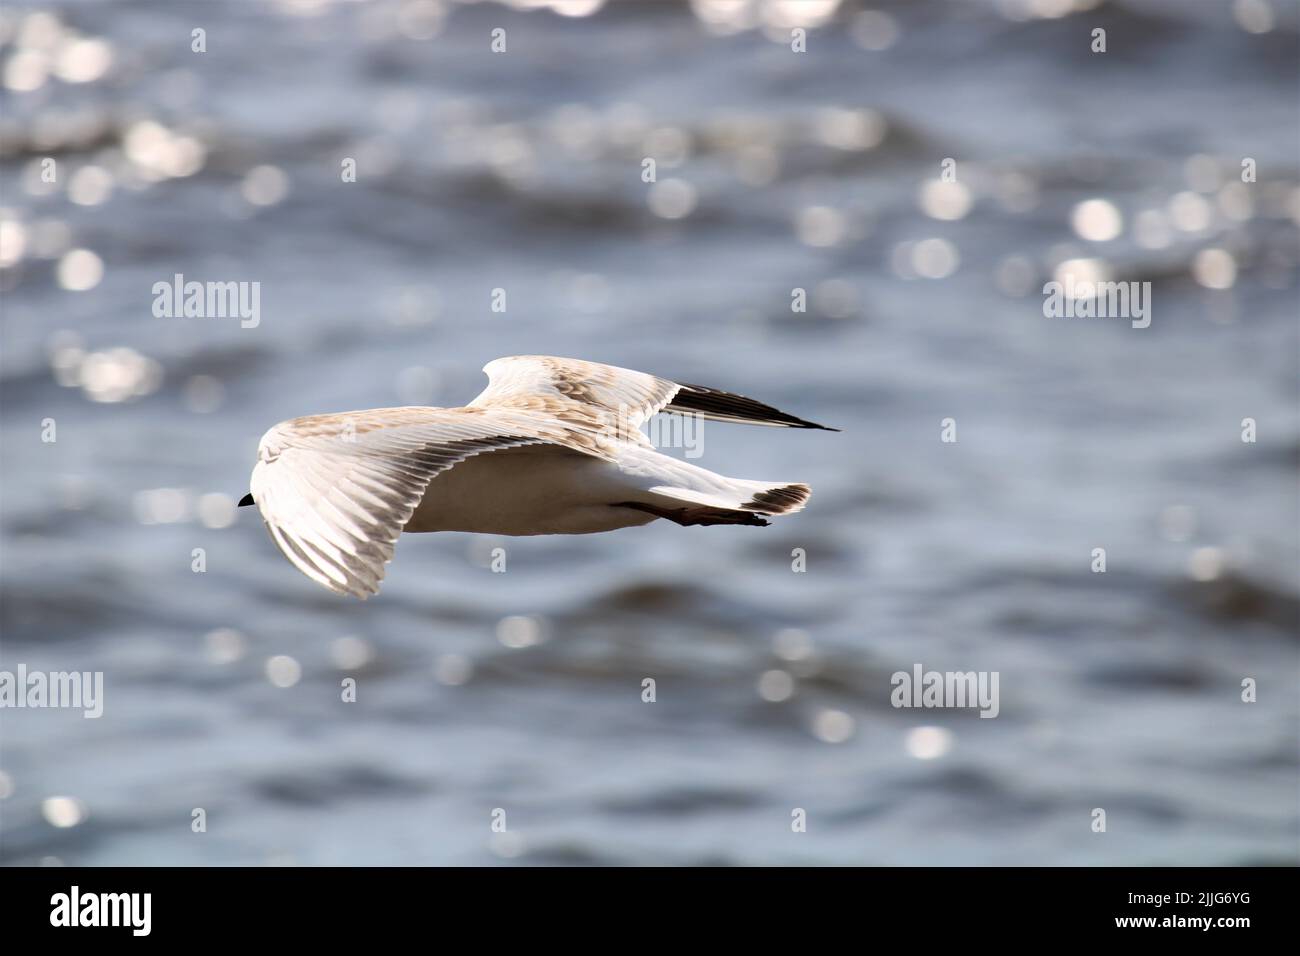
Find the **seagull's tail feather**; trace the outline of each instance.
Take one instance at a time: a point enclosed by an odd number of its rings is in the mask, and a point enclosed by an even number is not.
[[[802,510],[811,495],[809,486],[801,483],[762,481],[733,478],[715,473],[647,447],[626,445],[621,452],[618,465],[630,495],[616,504],[637,509],[684,524],[721,524],[766,525],[765,517],[785,515]]]
[[[771,485],[755,493],[751,500],[740,506],[742,509],[769,515],[782,515],[789,514],[802,510],[811,495],[811,489],[808,485],[800,483]]]
[[[779,482],[775,483],[727,478],[718,475],[720,488],[707,490],[673,486],[656,486],[649,489],[649,493],[677,501],[705,506],[772,516],[789,514],[802,510],[811,495],[811,490],[807,484]]]
[[[648,489],[651,499],[645,502],[626,504],[684,525],[712,525],[727,524],[765,526],[769,524],[765,517],[789,514],[801,510],[811,495],[811,489],[803,483],[769,483],[719,477],[724,487],[714,491],[656,485]]]

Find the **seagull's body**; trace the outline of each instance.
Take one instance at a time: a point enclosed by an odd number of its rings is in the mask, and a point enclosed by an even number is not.
[[[611,501],[626,500],[636,492],[622,466],[631,462],[611,462],[550,446],[527,446],[469,458],[434,479],[404,530],[410,532],[462,531],[509,535],[598,533],[651,522],[657,516],[626,507],[610,507]]]
[[[680,384],[635,371],[578,360],[539,356],[515,356],[489,362],[489,387],[465,408],[398,407],[297,418],[274,426],[262,437],[246,503],[256,503],[278,547],[300,571],[327,588],[363,598],[376,592],[400,532],[464,531],[508,535],[596,533],[668,519],[680,524],[768,524],[764,517],[800,511],[811,493],[806,484],[732,479],[655,451],[639,427],[658,411],[695,414],[706,419],[802,428],[823,428],[752,400],[718,390]]]

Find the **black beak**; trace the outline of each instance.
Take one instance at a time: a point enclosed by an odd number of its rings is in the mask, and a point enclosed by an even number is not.
[[[238,504],[239,507],[250,506],[255,504],[253,497],[250,492],[241,498]]]

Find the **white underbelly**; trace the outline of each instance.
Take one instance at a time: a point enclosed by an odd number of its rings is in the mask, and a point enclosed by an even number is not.
[[[629,508],[617,507],[615,503],[638,496],[616,465],[553,446],[528,446],[473,456],[432,479],[405,532],[461,531],[506,535],[575,534],[600,532],[649,523],[655,516]]]

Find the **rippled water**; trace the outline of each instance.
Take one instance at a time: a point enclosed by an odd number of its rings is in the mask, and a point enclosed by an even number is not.
[[[57,3],[0,14],[0,214],[3,669],[104,671],[104,717],[57,710],[5,710],[0,741],[0,854],[7,863],[885,863],[1295,863],[1297,848],[1297,229],[1300,201],[1294,10],[1277,3],[1111,3],[1068,16],[1069,0],[944,3],[566,3],[567,17],[482,3],[176,2]],[[766,529],[651,526],[598,536],[499,540],[452,534],[404,538],[380,596],[362,605],[318,589],[280,557],[253,512],[236,512],[262,431],[292,415],[406,403],[461,404],[479,391],[487,359],[530,352],[582,356],[754,395],[842,434],[706,426],[704,466],[739,476],[809,481],[809,510]],[[891,708],[891,674],[915,666],[999,672],[1000,716]],[[1152,320],[1044,318],[1042,283],[1065,274],[1152,282]],[[260,283],[260,321],[155,317],[152,287],[175,276]],[[790,51],[789,28],[808,23],[807,53]],[[489,52],[493,28],[506,28],[507,53]],[[1107,30],[1108,52],[1089,51],[1093,28]],[[1245,677],[1258,680],[1258,702],[1240,701]],[[1091,832],[1093,808],[1107,810],[1107,833]],[[339,700],[347,676],[358,680],[356,703]]]

